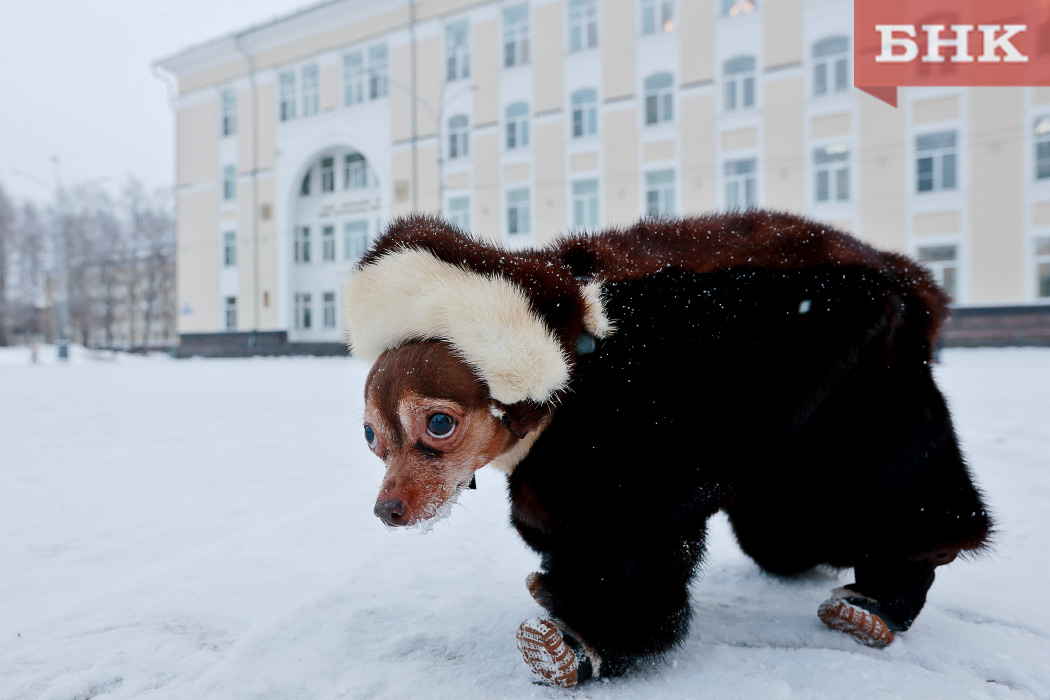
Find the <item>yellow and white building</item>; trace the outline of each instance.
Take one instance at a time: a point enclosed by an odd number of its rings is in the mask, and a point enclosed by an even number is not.
[[[957,311],[947,339],[960,344],[1030,342],[1050,344],[1050,88],[904,88],[896,110],[852,88],[852,1],[838,0],[332,0],[160,60],[157,66],[176,78],[179,328],[185,353],[319,351],[338,347],[341,279],[386,220],[413,211],[430,211],[509,246],[541,244],[565,229],[625,225],[646,214],[689,214],[731,207],[759,206],[802,212],[850,231],[876,246],[906,252],[926,261],[954,296]]]

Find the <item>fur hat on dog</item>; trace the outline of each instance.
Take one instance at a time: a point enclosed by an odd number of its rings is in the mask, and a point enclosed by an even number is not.
[[[509,251],[466,234],[440,219],[418,215],[395,220],[354,269],[344,288],[344,322],[347,343],[355,357],[372,362],[383,352],[412,341],[443,340],[487,383],[493,399],[508,405],[528,400],[536,404],[549,403],[568,383],[578,338],[585,333],[601,339],[613,329],[603,310],[599,282],[580,282],[551,251]]]

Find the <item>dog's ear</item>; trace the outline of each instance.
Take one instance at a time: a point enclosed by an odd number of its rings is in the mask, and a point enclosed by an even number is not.
[[[552,407],[534,404],[528,401],[524,401],[508,405],[493,400],[493,409],[512,434],[519,439],[523,439],[528,433],[538,429],[552,413]]]

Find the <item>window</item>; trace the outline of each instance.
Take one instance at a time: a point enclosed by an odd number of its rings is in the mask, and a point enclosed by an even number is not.
[[[356,260],[366,252],[369,241],[367,221],[361,220],[349,221],[344,224],[344,257],[348,260]]]
[[[233,332],[237,330],[237,318],[236,297],[226,297],[224,305],[224,318],[225,330],[228,332]]]
[[[757,166],[756,159],[750,158],[725,162],[724,167],[726,190],[726,207],[736,209],[751,208],[757,206]]]
[[[385,44],[371,47],[369,51],[369,99],[377,99],[388,95],[388,63],[387,48]]]
[[[335,329],[336,310],[335,305],[335,292],[325,292],[323,295],[323,326],[327,329]]]
[[[312,167],[305,174],[301,183],[300,190],[300,196],[309,196],[311,191],[311,183]]]
[[[675,23],[674,16],[674,0],[640,0],[641,16],[641,35],[650,35],[658,33],[667,33],[673,31]]]
[[[237,128],[236,94],[233,89],[227,89],[222,92],[221,101],[221,108],[222,112],[221,121],[221,135],[226,136],[236,134]]]
[[[529,22],[529,7],[527,3],[515,6],[504,9],[503,13],[504,33],[504,67],[510,67],[530,63]]]
[[[321,158],[321,188],[322,192],[333,192],[335,179],[334,168],[334,158],[330,156]]]
[[[725,103],[724,107],[726,111],[734,111],[755,107],[756,85],[755,71],[756,63],[754,56],[739,56],[725,62],[724,66],[725,84]]]
[[[569,52],[576,52],[596,47],[598,43],[598,7],[597,0],[569,0],[568,10],[569,14],[568,24],[569,30]]]
[[[849,148],[847,144],[843,143],[818,148],[814,151],[815,175],[815,198],[817,202],[840,202],[849,201],[850,197],[849,178]]]
[[[311,295],[307,293],[297,293],[295,296],[295,323],[297,329],[309,329],[311,326]]]
[[[449,138],[449,159],[452,160],[459,158],[469,156],[469,133],[468,118],[464,115],[457,115],[450,118],[448,122]]]
[[[1050,178],[1050,116],[1044,116],[1037,119],[1034,129],[1035,157],[1035,176],[1037,180]]]
[[[343,61],[344,83],[344,102],[347,106],[364,102],[365,74],[362,51],[355,51],[344,55]]]
[[[368,174],[367,163],[363,155],[355,152],[346,155],[344,159],[344,188],[349,189],[366,188],[368,185]]]
[[[573,93],[571,97],[572,107],[572,138],[579,138],[596,134],[597,130],[597,91],[593,89],[582,89]]]
[[[296,77],[294,72],[290,71],[279,74],[279,111],[280,121],[285,121],[296,118]]]
[[[322,255],[324,261],[335,261],[335,247],[334,226],[329,225],[324,227],[322,231]]]
[[[1037,268],[1036,272],[1037,292],[1037,296],[1042,299],[1050,299],[1050,236],[1045,236],[1035,239],[1036,255],[1035,260]]]
[[[581,228],[589,228],[594,229],[599,227],[599,215],[598,182],[597,178],[572,182],[573,216],[573,226]]]
[[[671,121],[673,117],[673,76],[669,73],[659,73],[645,78],[645,123],[648,125]]]
[[[236,266],[236,234],[232,231],[228,231],[223,233],[223,266],[228,267]]]
[[[446,81],[452,81],[469,77],[470,73],[469,62],[468,21],[464,20],[447,25],[446,30]]]
[[[729,17],[734,17],[753,13],[757,8],[758,4],[758,0],[721,0],[721,4],[722,16]]]
[[[448,221],[464,232],[470,232],[470,200],[468,196],[449,198],[448,205]]]
[[[309,65],[302,68],[302,116],[309,116],[317,113],[319,104],[319,84],[318,69],[317,65]]]
[[[526,147],[529,143],[529,130],[528,105],[524,102],[516,102],[506,107],[506,146],[508,150]]]
[[[296,229],[295,239],[294,260],[298,263],[308,263],[310,260],[310,252],[309,227],[303,226]]]
[[[957,160],[955,131],[943,131],[918,136],[916,140],[916,184],[918,193],[956,189],[956,178]]]
[[[957,296],[958,288],[958,273],[957,246],[952,244],[935,245],[921,246],[917,248],[917,256],[919,261],[928,267],[937,281],[945,290],[953,301]]]
[[[849,39],[845,36],[835,36],[826,38],[816,43],[813,49],[814,59],[813,88],[814,96],[821,96],[831,93],[838,93],[846,91],[849,86]]]
[[[675,198],[674,194],[675,184],[675,177],[673,168],[646,173],[646,212],[648,216],[657,217],[675,214]]]
[[[509,236],[528,235],[531,231],[529,192],[529,188],[522,188],[508,191],[506,196],[507,206],[507,232]]]
[[[223,199],[227,201],[235,199],[236,195],[236,169],[234,165],[226,165],[223,170]]]

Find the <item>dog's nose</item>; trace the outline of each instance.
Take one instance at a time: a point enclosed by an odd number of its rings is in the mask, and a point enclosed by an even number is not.
[[[391,500],[379,501],[378,500],[374,508],[374,514],[382,520],[385,524],[393,526],[405,525],[405,521],[404,517],[406,510],[404,502],[398,499],[389,499]]]

